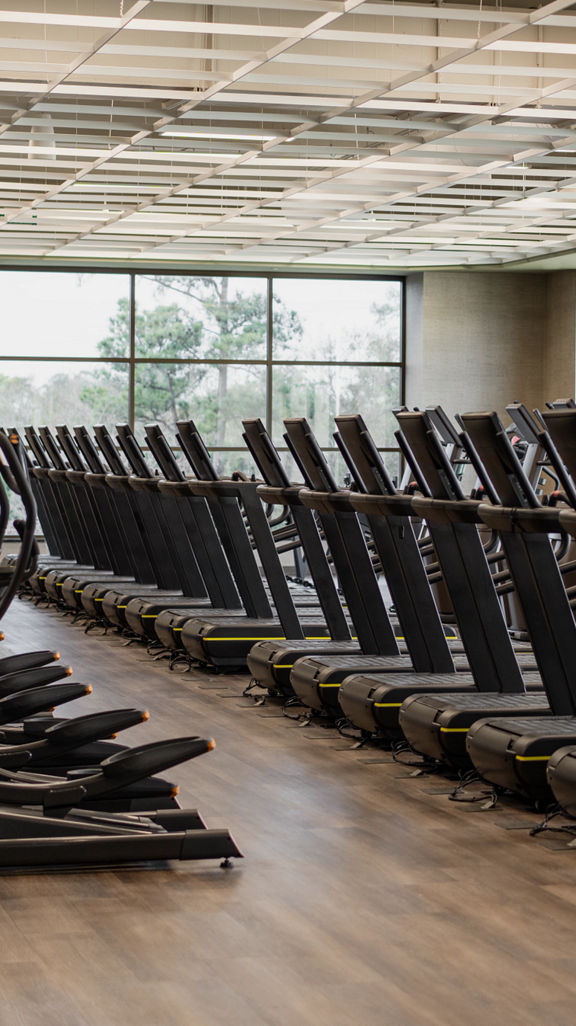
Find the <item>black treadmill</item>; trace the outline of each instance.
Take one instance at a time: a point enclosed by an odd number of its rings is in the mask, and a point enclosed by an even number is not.
[[[146,536],[141,529],[141,520],[136,508],[135,497],[126,482],[126,490],[115,486],[116,478],[111,486],[112,475],[127,476],[110,438],[110,459],[105,465],[103,454],[96,446],[92,437],[84,426],[76,426],[73,430],[76,444],[84,459],[86,467],[85,480],[88,486],[94,490],[103,492],[114,510],[118,532],[116,543],[128,553],[133,569],[133,576],[140,588],[152,589],[157,587],[152,555],[148,549]],[[81,604],[88,616],[97,621],[102,617],[100,605],[110,585],[102,586],[95,582],[86,584],[80,592]]]
[[[399,712],[399,722],[404,734],[414,749],[430,758],[462,768],[471,766],[466,746],[468,730],[475,721],[485,716],[510,717],[519,712],[528,716],[546,715],[550,710],[545,692],[539,695],[506,694],[456,695],[432,694],[414,695],[405,700]],[[485,463],[476,449],[467,435],[462,434],[462,443],[467,450],[481,480],[484,494],[497,509],[501,501],[500,494],[505,482],[503,475],[490,474]],[[539,503],[525,468],[521,468],[522,486],[519,477],[515,478],[518,491],[518,502]],[[521,466],[504,430],[500,424],[500,432],[506,440],[503,444],[513,456],[517,467]],[[477,519],[487,522],[483,512],[490,506],[477,504]],[[470,421],[466,414],[461,420],[467,427]],[[532,433],[538,431],[538,425],[531,424]],[[491,467],[496,468],[496,456]],[[524,409],[522,416],[530,416]],[[482,414],[477,417],[491,416]],[[504,545],[506,556],[508,551]],[[516,595],[521,600],[517,590]]]
[[[191,617],[179,624],[182,645],[190,656],[201,663],[219,668],[245,668],[247,655],[255,641],[265,638],[282,638],[326,637],[327,627],[321,615],[314,592],[299,598],[307,604],[299,606],[285,574],[266,512],[257,490],[259,482],[244,479],[240,474],[230,479],[219,479],[202,439],[193,422],[180,422],[178,426],[178,438],[194,472],[203,476],[187,481],[190,492],[220,506],[229,536],[229,544],[242,554],[242,585],[245,591],[249,588],[250,605],[245,605],[246,615],[240,619],[228,616],[222,617],[217,609],[202,617]],[[268,585],[270,600],[266,591],[254,549],[258,553],[264,577]]]
[[[397,415],[402,430],[397,436],[423,495],[413,496],[408,506],[406,496],[401,496],[402,504],[387,501],[374,508],[374,513],[384,517],[397,516],[399,511],[407,518],[412,510],[427,523],[452,603],[468,662],[456,660],[456,666],[465,666],[469,673],[386,675],[367,673],[351,675],[343,683],[340,690],[340,706],[353,724],[370,733],[393,734],[399,731],[398,715],[404,700],[417,693],[470,691],[524,693],[525,686],[537,689],[541,684],[534,659],[530,653],[515,653],[505,624],[485,548],[478,534],[478,500],[467,499],[434,429],[428,412],[402,412]],[[394,526],[402,532],[402,519]],[[470,701],[477,701],[473,693]]]
[[[288,431],[286,439],[312,487],[300,492],[303,503],[316,510],[321,519],[327,514],[334,515],[339,529],[332,553],[361,647],[359,655],[346,657],[315,656],[300,658],[294,665],[290,679],[296,693],[308,707],[340,714],[343,710],[339,701],[341,684],[350,676],[362,674],[370,692],[382,681],[373,679],[383,675],[398,687],[410,687],[404,674],[410,673],[413,688],[428,685],[430,671],[445,675],[438,685],[454,686],[453,672],[470,670],[468,660],[456,654],[454,662],[441,624],[429,602],[426,608],[428,614],[436,615],[436,631],[426,639],[414,605],[402,576],[403,551],[395,549],[390,536],[384,528],[375,527],[374,539],[382,554],[382,563],[390,572],[389,582],[397,607],[410,656],[399,656],[399,650],[390,645],[390,624],[355,510],[356,505],[370,506],[370,516],[381,516],[386,504],[358,497],[359,493],[339,492],[308,424],[304,419],[286,421]],[[388,710],[394,720],[393,728],[389,722],[385,728],[397,729],[397,710],[402,699],[395,698],[377,707]],[[458,487],[454,472],[434,429],[430,427],[442,458]],[[459,676],[459,687],[474,686],[474,677],[464,678]],[[425,595],[425,577],[422,570],[418,578],[418,586]],[[350,458],[354,437],[351,429],[347,438]],[[402,538],[408,554],[410,540],[405,530]],[[412,568],[414,588],[417,580],[417,563]],[[346,450],[344,435],[340,432],[340,445]],[[421,666],[424,675],[413,677]],[[368,704],[373,706],[372,693],[368,698]],[[411,555],[416,558],[417,549],[412,548]],[[346,430],[346,423],[341,419],[341,426]],[[366,707],[365,691],[362,700]]]
[[[160,479],[150,467],[129,425],[117,425],[117,441],[132,471],[128,478],[128,483],[149,516],[154,518],[154,546],[163,576],[158,593],[150,597],[158,609],[176,603],[194,608],[210,605],[210,598],[199,562],[195,544],[197,533],[196,512],[177,502],[160,489]],[[157,613],[146,613],[146,606],[130,605],[135,600],[145,601],[149,597],[140,595],[137,588],[124,591],[119,604],[114,594],[114,604],[123,606],[123,618],[134,633],[142,637],[154,638],[153,622]],[[110,607],[110,595],[106,595],[102,604],[102,611],[106,616]],[[134,615],[131,623],[128,618],[130,609]],[[137,615],[136,609],[141,609],[141,616]]]
[[[47,429],[41,429],[42,441],[31,428],[26,429],[27,439],[37,461],[45,461],[41,469],[33,468],[34,477],[40,474],[51,490],[47,507],[54,518],[61,511],[76,542],[82,537],[87,545],[92,545],[94,536],[98,534],[107,556],[106,569],[67,563],[57,559],[45,564],[42,558],[38,586],[43,580],[45,592],[60,604],[77,611],[81,606],[95,619],[99,619],[99,597],[89,606],[85,600],[94,588],[99,595],[117,584],[139,580],[152,583],[156,578],[156,571],[142,541],[138,513],[122,493],[107,489],[105,471],[98,454],[85,429],[76,429],[74,440],[66,428],[58,428],[59,439],[74,469],[66,469],[58,446]],[[84,501],[80,512],[77,508],[81,497]],[[51,470],[47,464],[48,454],[52,463]],[[111,443],[115,461],[119,459]]]
[[[249,600],[253,594],[246,587],[246,567],[232,543],[226,519],[222,515],[222,506],[217,503],[210,505],[205,496],[195,494],[193,482],[183,474],[160,428],[156,424],[145,428],[147,442],[163,476],[158,482],[159,490],[169,498],[178,500],[187,529],[210,600],[218,617],[238,617],[243,609],[242,594]],[[307,589],[293,589],[295,605],[316,609],[316,596]],[[155,609],[145,608],[144,613],[149,621],[151,613],[156,615],[154,629],[157,637],[163,642],[166,624],[164,620],[158,631],[159,614],[168,608],[167,603],[160,603]],[[290,536],[294,533],[289,526],[280,526],[273,530],[275,545],[290,546]],[[141,611],[136,601],[128,604],[125,615],[128,624],[137,630]],[[178,632],[170,629],[168,648],[174,648]],[[179,610],[170,605],[169,612],[185,615],[186,606]]]
[[[366,516],[374,544],[390,589],[400,625],[393,628],[407,644],[414,668],[453,672],[452,659],[430,590],[410,521],[405,530],[398,530],[393,538],[381,521],[374,518],[369,499],[375,494],[374,504],[384,495],[393,496],[392,503],[399,498],[361,416],[335,418],[339,431],[335,437],[346,460],[361,500],[368,500],[365,506],[355,506],[356,492],[349,492],[350,505]],[[362,651],[359,644],[352,641],[312,511],[303,501],[300,485],[290,485],[279,456],[260,420],[244,421],[244,438],[267,483],[258,489],[263,500],[289,503],[300,532],[309,567],[320,597],[331,603],[324,611],[330,626],[330,640],[318,642],[301,641],[286,645],[270,642],[256,643],[248,658],[248,665],[254,677],[263,686],[291,694],[290,673],[296,660],[306,656],[343,655],[357,656]],[[342,549],[336,513],[322,510],[321,515],[323,532],[330,551]],[[305,532],[311,534],[313,546],[307,547]],[[404,496],[399,502],[410,503]]]
[[[576,689],[573,674],[576,657],[576,626],[560,570],[551,543],[551,537],[562,531],[559,509],[552,505],[542,506],[531,486],[496,413],[463,414],[462,420],[478,459],[499,500],[499,505],[481,504],[478,511],[484,523],[499,532],[525,616],[548,701],[548,715],[524,716],[524,707],[528,699],[518,696],[513,715],[495,719],[489,706],[484,718],[472,723],[466,736],[468,754],[481,776],[494,784],[519,792],[535,803],[550,801],[550,792],[546,778],[546,767],[551,754],[564,744],[576,744]],[[564,472],[565,493],[570,502],[576,502],[576,491]]]
[[[46,592],[47,578],[51,571],[62,572],[78,569],[94,569],[95,556],[87,537],[87,528],[78,499],[66,478],[67,464],[47,429],[43,430],[44,438],[40,437],[34,428],[30,426],[25,428],[25,437],[35,464],[30,467],[31,479],[44,533],[49,547],[50,555],[41,559],[36,573],[31,579],[31,585],[38,594]],[[55,582],[61,578],[50,576],[51,597],[59,598]],[[110,562],[106,557],[102,569],[111,572]],[[52,443],[50,452],[46,447],[46,442]]]
[[[89,583],[102,582],[105,587],[134,581],[138,568],[126,539],[123,524],[114,501],[114,494],[105,488],[95,487],[89,473],[89,466],[85,461],[75,439],[65,424],[56,427],[56,437],[62,452],[66,457],[70,468],[66,472],[66,479],[75,494],[82,509],[82,525],[94,550],[94,570],[74,570],[69,573],[56,570],[48,573],[46,579],[46,591],[51,595],[53,586],[60,590],[59,597],[62,604],[73,610],[82,609],[81,598],[84,587]],[[57,457],[56,441],[46,429],[40,429],[42,438],[54,461]],[[105,571],[99,569],[108,566]]]
[[[191,493],[186,480],[162,431],[158,425],[150,425],[145,428],[146,440],[163,476],[153,480],[173,519],[176,511],[180,518],[189,544],[193,552],[212,607],[237,616],[242,609],[242,602],[221,542],[209,507],[204,498]],[[152,596],[143,596],[128,600],[125,615],[128,626],[137,634],[157,637],[155,629],[159,613],[176,605],[182,613],[185,609],[202,611],[207,605],[206,601],[196,602],[185,598],[176,602],[166,597],[160,599]],[[136,481],[131,478],[133,487]]]
[[[211,483],[220,480],[201,436],[192,421],[178,422],[177,441],[194,475],[194,479],[186,478],[186,490],[189,495],[206,504],[217,532],[220,544],[230,567],[241,602],[234,615],[238,616],[241,610],[251,619],[266,620],[272,616],[270,597],[254,556],[253,545],[242,510],[235,496],[228,496],[211,487]],[[173,606],[158,614],[154,625],[156,635],[167,650],[186,652],[182,640],[182,632],[190,614]],[[217,613],[220,618],[225,614],[225,609],[218,609]]]
[[[254,561],[250,546],[230,537],[230,532],[239,529],[230,516],[222,517],[220,510],[213,509],[193,483],[184,478],[159,427],[147,427],[147,441],[164,477],[153,476],[133,435],[127,425],[118,428],[118,441],[134,472],[128,476],[118,465],[114,446],[103,426],[95,429],[99,444],[114,473],[105,479],[109,486],[130,491],[129,498],[139,501],[141,526],[155,562],[163,569],[165,590],[132,590],[131,594],[122,589],[113,588],[98,596],[103,617],[113,624],[125,625],[139,636],[160,641],[169,648],[174,647],[174,638],[189,615],[214,606],[214,614],[222,618],[239,615],[243,601],[254,607],[256,614],[265,610],[270,615],[270,606],[258,573],[256,582],[248,581],[246,562]],[[175,572],[180,579],[181,594],[167,588],[166,572]],[[208,591],[208,598],[198,597],[198,576],[194,568],[199,570],[203,588]],[[182,579],[193,572],[195,580],[191,584]],[[315,608],[316,602],[306,594],[306,604]],[[158,544],[164,547],[165,556],[155,551]],[[87,588],[87,600],[92,601],[92,588]],[[155,630],[159,619],[161,631]]]
[[[86,459],[82,470],[71,471],[60,465],[62,458],[55,441],[47,430],[41,429],[43,442],[47,446],[53,466],[47,473],[51,481],[59,483],[59,489],[54,485],[51,509],[64,512],[77,542],[81,536],[87,545],[92,545],[92,535],[99,527],[104,529],[109,560],[110,571],[105,572],[86,566],[66,565],[47,573],[46,582],[61,589],[61,593],[53,592],[72,608],[76,608],[80,601],[85,605],[84,585],[87,595],[92,588],[106,590],[121,582],[128,583],[140,578],[156,589],[157,576],[162,573],[162,568],[150,545],[143,544],[141,536],[146,519],[136,497],[122,495],[118,490],[98,492],[108,480],[99,456],[85,429],[75,429],[76,440],[63,427],[60,441],[67,443],[67,451],[75,460]],[[76,492],[80,492],[83,478],[89,506],[84,506],[83,515],[72,515],[78,504],[78,496],[74,494],[69,479],[71,473],[75,479]],[[117,475],[127,475],[114,445],[108,435],[112,455],[106,454]],[[119,565],[125,557],[129,559],[132,573],[127,577],[114,572],[113,564]],[[27,438],[37,456],[40,439],[34,437],[33,429],[27,429]],[[99,611],[92,607],[87,610],[94,616]],[[75,507],[71,504],[70,493],[76,500]],[[104,510],[105,516],[101,520],[99,510]],[[126,490],[131,492],[127,483]]]
[[[547,768],[548,783],[557,801],[565,812],[572,817],[576,816],[576,747],[570,745],[560,748],[551,755]],[[572,399],[569,404],[570,414],[566,416],[545,413],[541,414],[550,434],[554,440],[553,444],[563,459],[572,481],[576,480],[576,429],[574,423],[575,404]],[[576,538],[576,512],[572,509],[568,510],[562,509],[560,513],[560,521],[563,527],[572,538]],[[556,411],[562,405],[559,403],[547,404],[549,409]],[[574,587],[568,591],[573,605],[574,599]],[[561,481],[562,487],[569,493],[565,481]]]
[[[261,419],[243,420],[243,438],[261,473],[265,484],[258,487],[258,493],[263,502],[288,506],[299,535],[308,569],[313,581],[326,621],[329,633],[325,639],[318,640],[302,639],[285,642],[269,640],[257,642],[251,649],[246,662],[255,681],[273,693],[292,695],[293,691],[290,681],[290,672],[296,659],[305,654],[335,652],[344,654],[358,651],[359,647],[351,632],[351,626],[340,598],[331,567],[324,548],[318,525],[311,510],[304,506],[299,495],[302,485],[290,482],[274,445]],[[323,527],[327,541],[336,528],[331,518],[326,518]]]
[[[178,585],[171,557],[156,509],[145,492],[136,490],[130,485],[131,466],[126,466],[110,433],[104,425],[96,425],[93,430],[98,449],[84,428],[74,428],[77,443],[85,455],[91,454],[90,466],[100,465],[96,480],[92,482],[95,487],[105,487],[110,491],[118,508],[123,514],[123,526],[129,537],[130,550],[139,567],[135,576],[140,594],[151,593],[156,596],[165,588],[170,595]],[[98,582],[86,585],[81,595],[82,605],[89,614],[104,623],[110,623],[122,629],[126,628],[125,612],[126,604],[121,601],[126,592],[126,587],[102,589]],[[95,455],[99,458],[95,465]]]
[[[117,440],[132,472],[127,473],[110,436],[103,426],[96,426],[95,433],[101,450],[111,469],[105,480],[108,487],[123,492],[134,513],[141,540],[154,571],[154,584],[141,586],[137,581],[128,588],[119,581],[103,593],[100,589],[96,600],[94,592],[98,582],[85,589],[82,599],[84,607],[100,600],[100,617],[111,624],[124,628],[143,638],[153,639],[155,614],[145,615],[129,624],[127,617],[129,603],[134,599],[168,605],[179,603],[194,609],[210,606],[210,599],[202,571],[188,531],[189,511],[183,509],[160,489],[160,478],[149,468],[142,451],[128,425],[119,425]],[[204,553],[199,554],[202,563]]]
[[[116,750],[96,766],[80,765],[63,776],[42,772],[26,772],[16,768],[27,760],[34,765],[51,750],[52,755],[70,754],[75,744],[119,726],[126,726],[143,718],[138,710],[124,710],[53,724],[37,740],[25,735],[25,743],[0,748],[0,866],[18,868],[31,867],[106,865],[162,858],[227,858],[240,853],[227,831],[207,832],[197,812],[172,808],[156,812],[154,803],[165,787],[174,788],[155,774],[209,751],[215,746],[211,740],[189,737],[157,742],[130,750]],[[13,441],[0,431],[0,449],[9,466],[17,491],[22,497],[26,515],[20,552],[13,566],[13,572],[0,597],[0,617],[4,613],[29,564],[33,546],[36,515],[33,495]],[[33,705],[27,709],[23,692],[11,697],[11,713],[33,711]],[[44,690],[47,702],[53,693],[54,685]],[[116,807],[126,813],[118,817],[112,810]],[[140,809],[140,815],[130,815],[131,809]]]

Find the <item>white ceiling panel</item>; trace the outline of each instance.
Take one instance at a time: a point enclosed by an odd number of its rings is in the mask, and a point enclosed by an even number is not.
[[[375,267],[501,264],[576,249],[576,2],[479,0],[424,3],[420,0],[271,0],[194,3],[181,0],[18,0],[0,3],[0,259],[171,261]]]

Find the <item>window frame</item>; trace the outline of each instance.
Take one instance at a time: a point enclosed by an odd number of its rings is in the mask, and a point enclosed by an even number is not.
[[[273,413],[273,374],[275,366],[308,366],[313,367],[332,366],[393,367],[399,370],[400,386],[399,405],[405,403],[406,375],[406,280],[404,275],[333,272],[305,272],[301,270],[269,270],[210,267],[181,268],[150,266],[129,266],[123,265],[100,267],[85,265],[59,267],[33,264],[2,264],[0,272],[38,273],[49,274],[53,273],[123,275],[129,277],[129,351],[127,357],[67,356],[28,356],[20,354],[2,354],[0,362],[53,363],[114,363],[128,366],[129,387],[128,402],[128,421],[133,428],[135,421],[135,385],[136,367],[141,364],[164,363],[231,365],[258,365],[266,367],[265,425],[268,431],[272,433]],[[136,279],[141,275],[207,277],[255,278],[266,282],[267,309],[265,358],[248,360],[236,359],[189,359],[140,357],[136,355]],[[366,282],[393,281],[400,284],[400,359],[396,361],[379,361],[305,360],[273,359],[273,300],[275,279],[338,280]],[[209,446],[212,452],[246,452],[243,446]],[[378,446],[380,452],[400,454],[397,446]],[[335,446],[322,447],[324,452],[339,452]],[[286,446],[278,445],[279,452],[287,452]]]

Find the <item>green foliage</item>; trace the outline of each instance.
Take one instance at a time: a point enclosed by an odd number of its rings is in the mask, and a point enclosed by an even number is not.
[[[136,421],[140,426],[153,420],[172,430],[177,420],[193,418],[209,442],[216,445],[239,444],[239,423],[244,415],[265,415],[265,374],[262,365],[247,363],[240,368],[211,362],[221,360],[262,361],[266,356],[267,310],[266,294],[260,290],[252,292],[232,292],[230,279],[178,276],[152,276],[161,303],[153,308],[137,310],[135,323],[136,351],[139,359],[161,359],[163,363],[138,363],[136,371],[135,394]],[[93,383],[84,392],[84,397],[95,409],[106,408],[106,392],[129,401],[124,366],[111,364],[100,370]],[[99,356],[110,359],[125,357],[129,351],[130,305],[122,298],[111,321],[109,335],[99,343]],[[303,332],[297,314],[276,300],[273,311],[273,324],[276,340],[282,344]]]
[[[0,375],[0,402],[2,407],[4,424],[9,426],[14,425],[20,428],[29,424],[39,425],[46,424],[52,425],[65,421],[73,424],[93,421],[95,409],[103,417],[108,414],[112,420],[120,415],[125,419],[127,403],[117,391],[111,390],[102,383],[95,385],[90,371],[80,370],[74,374],[56,373],[41,385],[35,385],[32,378]],[[124,381],[127,382],[127,374],[124,370]]]
[[[147,294],[135,317],[136,368],[134,397],[137,427],[156,421],[171,433],[177,420],[194,418],[208,445],[226,448],[241,444],[240,424],[243,417],[266,415],[267,293],[259,279],[252,284],[225,277],[142,275],[142,293]],[[307,416],[323,445],[332,445],[333,417],[336,413],[362,411],[379,445],[394,445],[393,421],[388,412],[399,400],[399,373],[394,369],[361,366],[334,367],[334,361],[395,361],[399,356],[398,336],[400,289],[382,289],[384,301],[371,304],[371,317],[357,324],[350,315],[341,321],[328,309],[305,334],[298,314],[275,294],[271,313],[275,359],[287,361],[274,366],[274,438],[281,444],[284,417]],[[118,301],[106,335],[97,346],[101,364],[89,371],[78,364],[78,373],[57,375],[35,388],[31,378],[0,376],[0,397],[7,420],[17,424],[67,421],[93,423],[99,419],[111,424],[128,420],[129,402],[130,302],[125,298]],[[307,366],[290,361],[317,360]]]
[[[2,411],[3,425],[7,427],[29,423],[28,418],[34,413],[35,397],[33,384],[30,378],[17,376],[11,376],[0,374],[0,403]]]
[[[371,307],[372,312],[381,329],[379,336],[379,359],[383,361],[395,361],[400,359],[400,342],[398,332],[401,314],[400,305],[400,290],[395,290],[387,301],[381,304],[373,303]]]
[[[188,409],[184,397],[187,391],[200,385],[205,374],[205,368],[177,363],[156,364],[150,363],[137,368],[135,388],[135,404],[140,418],[147,421],[173,422],[188,415]],[[176,302],[137,313],[135,326],[139,356],[177,360],[198,358],[203,335],[201,322],[192,319]],[[92,385],[85,389],[84,398],[96,409],[102,409],[105,415],[117,403],[107,401],[107,396],[121,398],[123,409],[122,419],[126,419],[128,410],[128,379],[125,364],[110,364],[100,369]],[[127,299],[120,299],[116,313],[110,320],[110,333],[98,346],[100,356],[107,359],[125,357],[129,351],[130,321],[130,307]]]

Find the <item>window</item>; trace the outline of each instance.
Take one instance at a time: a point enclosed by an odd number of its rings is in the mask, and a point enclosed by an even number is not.
[[[93,423],[95,419],[126,420],[128,416],[130,334],[119,341],[115,355],[119,363],[104,362],[103,342],[110,330],[110,324],[119,309],[129,305],[130,279],[128,274],[92,274],[15,271],[1,271],[0,276],[0,302],[3,314],[3,328],[0,345],[0,397],[2,404],[2,422],[6,427],[63,423]]]
[[[221,473],[254,471],[241,439],[241,419],[261,416],[286,460],[289,475],[299,479],[282,437],[284,417],[307,416],[339,481],[348,473],[333,440],[335,414],[361,411],[393,475],[399,470],[392,409],[402,401],[403,377],[402,287],[401,280],[284,275],[172,274],[149,272],[88,273],[14,270],[0,272],[0,293],[4,317],[0,356],[0,395],[5,426],[108,423],[132,422],[139,437],[145,424],[159,422],[173,442],[175,423],[181,419],[194,419]]]

